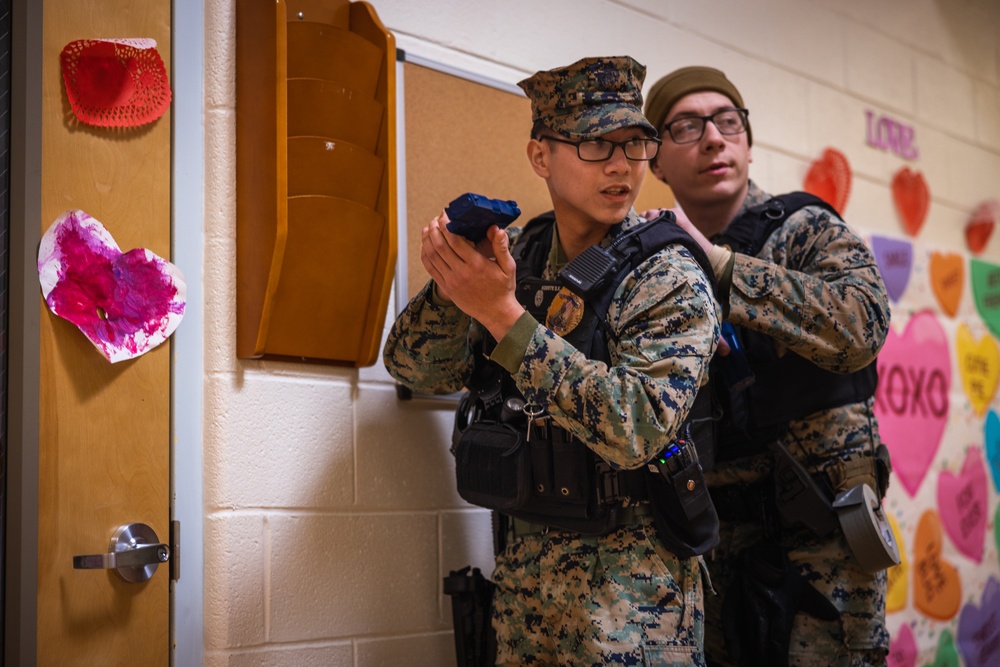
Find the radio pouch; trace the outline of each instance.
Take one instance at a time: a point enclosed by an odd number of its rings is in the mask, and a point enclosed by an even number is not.
[[[514,427],[508,424],[489,422],[476,422],[469,425],[461,434],[455,451],[457,486],[460,497],[473,504],[509,512],[521,507],[528,501],[532,482],[530,452],[521,433]]]
[[[719,519],[706,485],[701,465],[695,460],[678,469],[672,470],[661,464],[649,463],[654,474],[646,475],[649,498],[657,531],[667,548],[678,556],[684,558],[702,555],[719,544]]]

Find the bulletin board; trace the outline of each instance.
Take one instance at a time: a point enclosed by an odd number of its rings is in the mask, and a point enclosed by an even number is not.
[[[516,225],[552,208],[545,182],[530,168],[526,155],[531,125],[530,103],[525,96],[499,87],[419,64],[403,62],[405,128],[406,230],[406,256],[401,258],[400,270],[406,270],[407,300],[417,293],[429,278],[419,259],[421,229],[456,197],[466,192],[474,192],[494,198],[516,200],[522,213]],[[674,198],[669,188],[648,172],[636,203],[636,210],[673,206]]]

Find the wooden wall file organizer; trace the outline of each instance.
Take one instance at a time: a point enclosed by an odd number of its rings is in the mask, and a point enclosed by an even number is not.
[[[240,358],[292,357],[362,366],[372,365],[378,356],[396,257],[395,42],[368,3],[343,0],[240,0],[237,7],[236,119],[237,165],[237,353]]]

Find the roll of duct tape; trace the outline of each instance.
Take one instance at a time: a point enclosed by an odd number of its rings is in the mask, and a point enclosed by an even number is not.
[[[853,554],[863,569],[871,574],[900,563],[899,549],[889,523],[876,493],[868,484],[860,484],[838,495],[833,503],[842,529]]]

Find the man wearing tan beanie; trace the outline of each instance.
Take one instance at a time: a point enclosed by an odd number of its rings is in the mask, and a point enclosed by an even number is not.
[[[729,355],[717,355],[710,372],[724,410],[715,469],[706,476],[722,523],[720,545],[706,560],[716,592],[706,599],[706,649],[709,665],[885,665],[889,642],[885,621],[886,568],[899,555],[862,541],[841,527],[837,508],[851,492],[870,493],[878,508],[889,479],[888,452],[880,440],[873,412],[876,355],[886,339],[890,314],[885,288],[869,248],[827,203],[800,192],[773,198],[749,179],[753,137],[742,95],[722,71],[707,67],[685,67],[662,77],[650,90],[644,111],[664,142],[650,170],[670,187],[689,222],[678,214],[678,222],[694,236],[709,255],[718,283]]]

